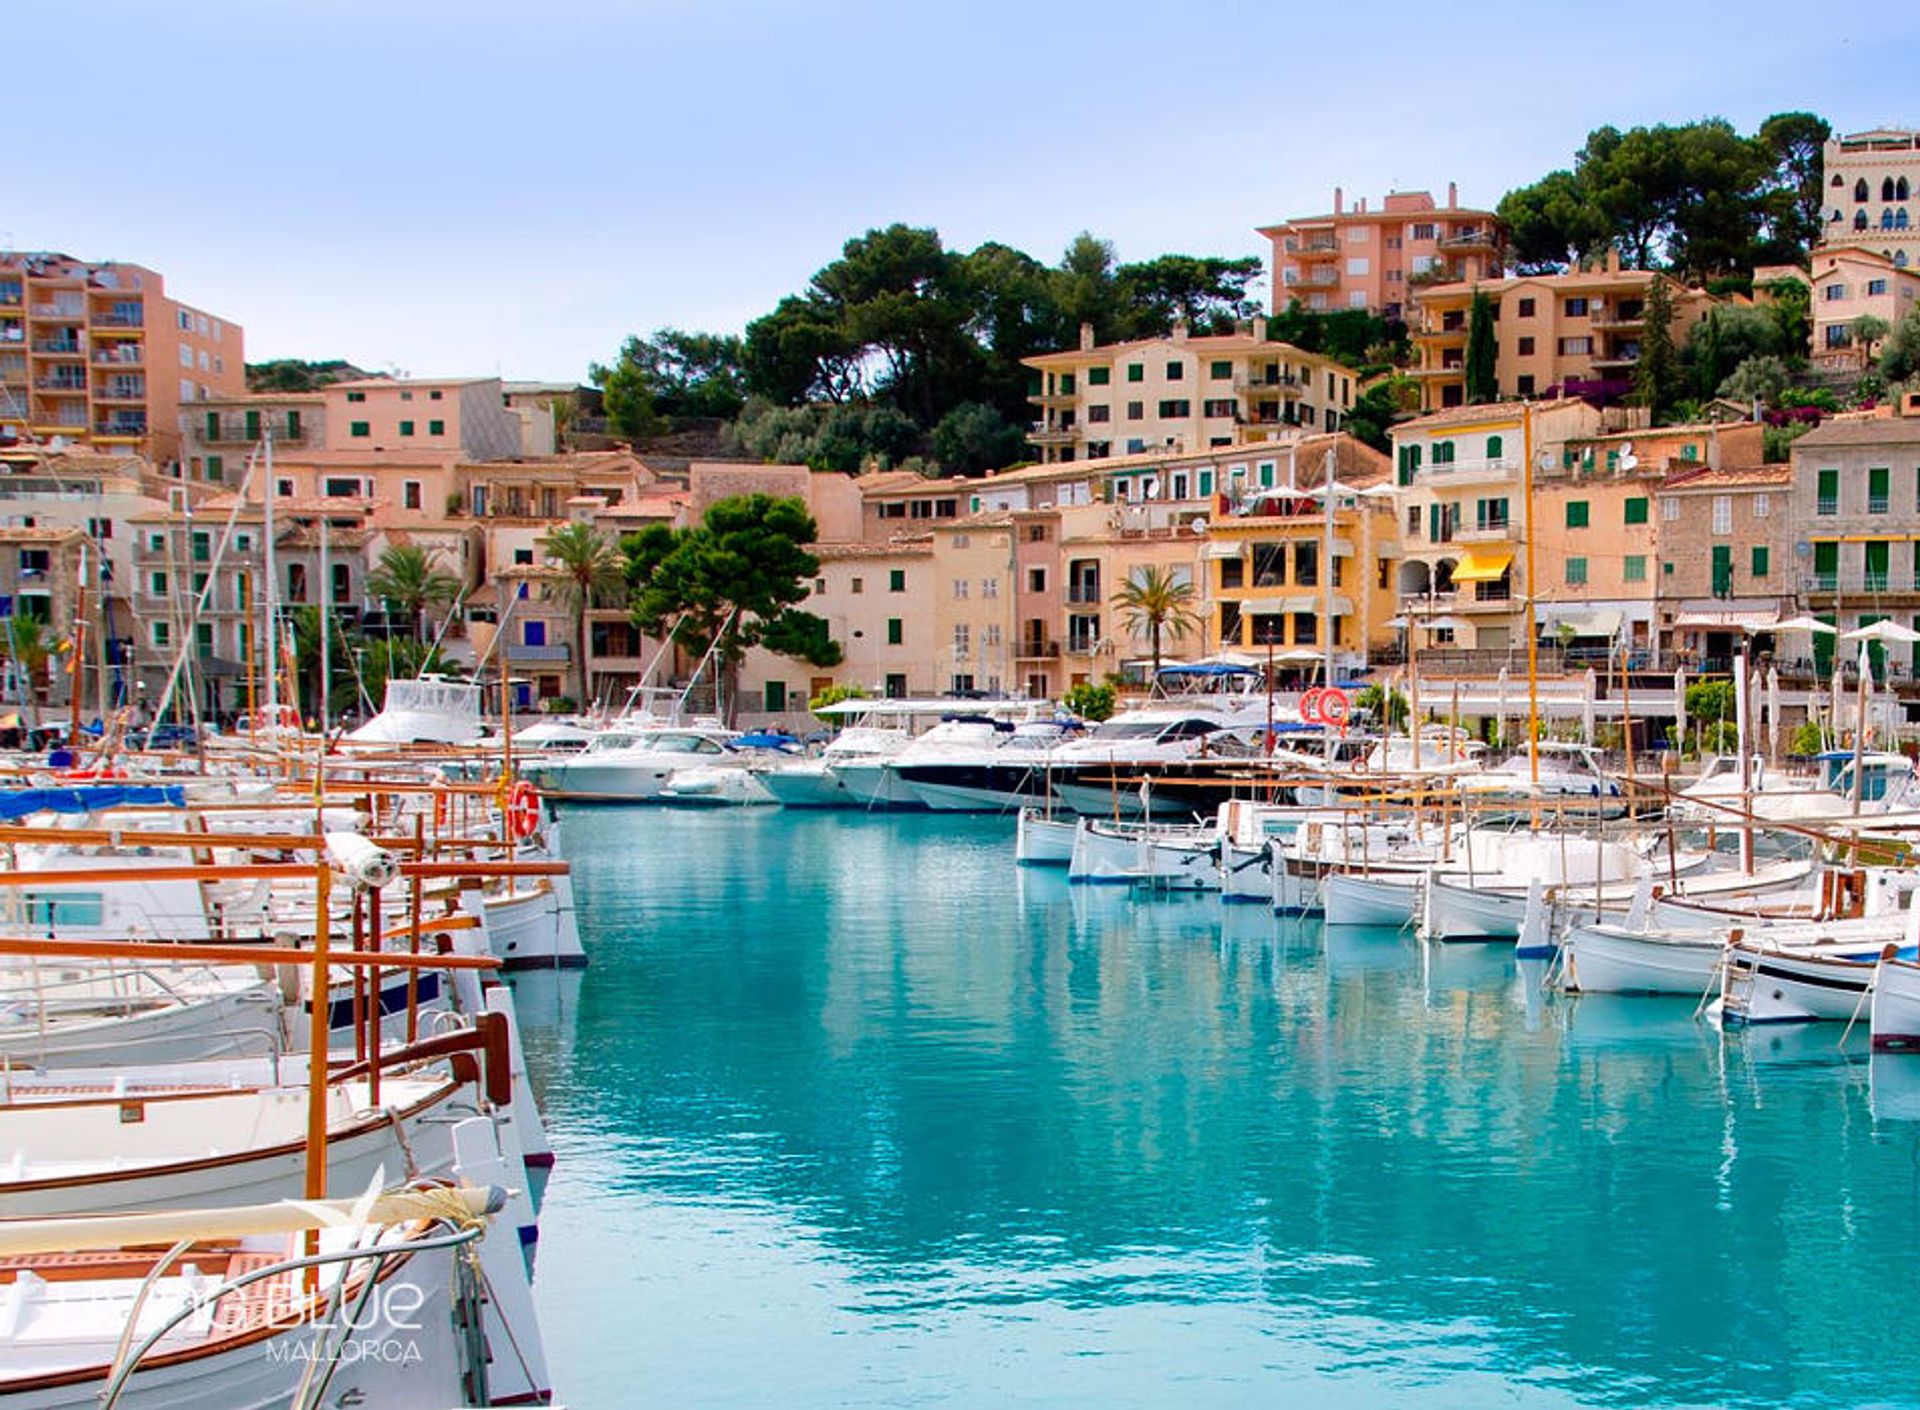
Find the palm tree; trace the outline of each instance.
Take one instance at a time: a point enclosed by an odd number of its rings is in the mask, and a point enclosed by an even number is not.
[[[413,639],[419,639],[422,612],[426,607],[451,603],[459,594],[461,586],[458,580],[436,566],[437,555],[413,544],[390,546],[383,551],[376,567],[368,578],[368,591],[383,601],[388,611],[404,614],[409,622]]]
[[[1137,635],[1144,630],[1150,637],[1154,671],[1157,678],[1161,665],[1163,632],[1170,633],[1177,641],[1198,627],[1199,619],[1194,607],[1194,589],[1190,581],[1178,580],[1170,569],[1150,565],[1138,570],[1112,598],[1112,603],[1125,617],[1130,630]]]
[[[5,638],[0,640],[0,654],[16,663],[22,672],[25,684],[36,700],[40,697],[46,669],[54,648],[47,637],[45,624],[35,617],[15,616],[7,620]]]
[[[626,590],[626,558],[617,546],[603,537],[592,525],[580,521],[555,529],[542,541],[549,565],[559,568],[562,575],[555,585],[556,594],[573,616],[580,685],[577,701],[583,710],[588,704],[589,692],[587,638],[587,611],[594,606],[620,605]]]

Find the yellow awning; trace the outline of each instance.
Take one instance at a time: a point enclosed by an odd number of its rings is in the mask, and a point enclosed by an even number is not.
[[[1510,568],[1514,556],[1512,552],[1491,552],[1479,554],[1467,552],[1453,570],[1452,578],[1455,583],[1470,582],[1493,582],[1499,580]]]

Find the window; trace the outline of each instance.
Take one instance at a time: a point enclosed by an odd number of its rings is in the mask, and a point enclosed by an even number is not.
[[[532,548],[523,548],[513,549],[513,561],[516,566],[531,566],[535,560]]]
[[[1769,575],[1770,565],[1769,547],[1762,545],[1756,545],[1751,548],[1750,570],[1753,577],[1757,579],[1765,578]]]
[[[154,571],[150,573],[149,588],[151,595],[163,598],[169,595],[169,583],[168,574],[164,571]]]
[[[1178,360],[1168,361],[1165,370],[1165,378],[1170,381],[1182,380],[1184,364]]]
[[[1432,463],[1436,468],[1444,465],[1451,466],[1455,461],[1455,447],[1451,441],[1437,441],[1432,444]]]
[[[1570,500],[1565,505],[1565,526],[1569,529],[1588,528],[1590,507],[1588,501],[1580,500]]]
[[[1890,544],[1884,540],[1863,544],[1864,589],[1869,592],[1885,592],[1889,586]]]
[[[1644,497],[1630,497],[1624,503],[1624,523],[1628,525],[1643,525],[1649,523],[1649,500]]]
[[[1846,286],[1840,282],[1822,286],[1822,296],[1825,301],[1833,302],[1845,299],[1847,291]]]
[[[1509,521],[1509,500],[1503,498],[1484,498],[1476,501],[1476,528],[1480,530],[1494,530],[1507,528]]]
[[[357,478],[329,477],[324,482],[323,494],[326,498],[355,498],[361,494],[361,481]]]
[[[1198,496],[1205,497],[1212,495],[1214,491],[1215,473],[1212,469],[1203,469],[1198,472]]]
[[[350,425],[350,436],[357,438],[365,438],[370,437],[370,423],[366,421],[352,421]]]
[[[1132,383],[1138,383],[1144,381],[1144,364],[1137,363],[1127,365],[1127,382]]]
[[[1158,409],[1158,416],[1163,419],[1176,419],[1185,418],[1190,415],[1190,401],[1183,399],[1168,399],[1160,401]]]
[[[1126,412],[1127,420],[1136,421],[1144,419],[1144,401],[1131,401],[1127,403]]]
[[[888,618],[887,623],[887,645],[903,645],[903,620],[899,618]]]
[[[399,423],[399,435],[406,437],[410,437],[414,435],[415,423],[411,420],[401,420]]]
[[[416,480],[408,480],[403,483],[403,505],[406,510],[419,511],[422,507],[422,483]]]
[[[1588,300],[1584,297],[1570,297],[1565,300],[1563,311],[1567,317],[1586,317],[1588,312]]]
[[[1627,555],[1623,561],[1623,580],[1627,582],[1645,582],[1647,578],[1647,557],[1643,555]]]
[[[1346,262],[1346,272],[1348,276],[1359,277],[1368,275],[1370,271],[1370,261],[1365,257],[1351,257]]]
[[[999,578],[982,578],[980,585],[980,596],[984,599],[998,599]]]
[[[902,569],[891,569],[889,573],[889,583],[888,590],[892,593],[902,593],[906,591],[906,571]]]
[[[1089,423],[1106,423],[1110,421],[1111,409],[1108,405],[1103,404],[1091,405],[1087,408],[1087,419]]]
[[[1028,570],[1028,590],[1033,593],[1044,593],[1046,589],[1047,577],[1045,567],[1033,567]]]
[[[850,579],[850,593],[853,595],[862,595],[864,588],[863,579],[857,576]]]
[[[1592,338],[1587,336],[1578,336],[1574,337],[1564,337],[1558,340],[1557,349],[1560,356],[1583,356],[1590,355],[1592,348]]]
[[[164,648],[170,646],[170,630],[169,623],[165,621],[153,621],[150,627],[150,640],[154,646]]]
[[[429,391],[429,400],[435,401],[439,401],[443,399],[443,392],[437,389]]]
[[[1523,336],[1517,339],[1517,351],[1520,356],[1534,356],[1536,340],[1533,336]]]
[[[1712,548],[1711,565],[1711,586],[1713,595],[1717,597],[1729,597],[1733,593],[1732,548],[1727,545],[1717,545]]]
[[[1486,439],[1485,452],[1485,458],[1490,461],[1496,461],[1502,458],[1504,446],[1503,437],[1499,435],[1491,435]]]
[[[349,391],[346,395],[347,402],[355,404],[365,403],[366,399],[366,393],[359,391]]]
[[[1883,515],[1888,512],[1890,496],[1890,470],[1886,468],[1870,468],[1868,472],[1868,502],[1867,513],[1875,515]]]
[[[432,436],[439,436],[445,434],[445,425],[444,420],[430,420],[428,424],[428,434]]]
[[[1822,469],[1817,472],[1817,491],[1816,514],[1820,516],[1836,516],[1839,511],[1839,473],[1837,469]]]
[[[1209,366],[1209,375],[1211,380],[1226,380],[1231,378],[1233,369],[1231,361],[1225,360],[1213,360]]]
[[[1751,514],[1755,518],[1766,518],[1770,516],[1770,496],[1765,493],[1759,493],[1753,497]]]
[[[971,636],[971,627],[965,623],[958,623],[953,628],[953,655],[957,658],[964,658],[970,654]]]
[[[1883,278],[1877,278],[1868,280],[1867,290],[1868,296],[1884,296],[1887,292],[1887,280]]]
[[[1565,583],[1570,586],[1585,586],[1588,581],[1588,560],[1584,557],[1568,557],[1565,561]]]
[[[1230,397],[1226,399],[1208,399],[1203,404],[1203,413],[1205,417],[1214,419],[1229,418],[1235,416],[1236,404]]]
[[[1416,241],[1429,241],[1434,239],[1436,234],[1436,226],[1431,223],[1416,223],[1411,226],[1410,238]]]
[[[1103,367],[1092,367],[1087,370],[1087,382],[1089,386],[1104,386],[1110,383],[1110,369]]]
[[[969,583],[966,578],[952,580],[951,586],[953,599],[964,600],[969,597]]]
[[[1524,297],[1517,300],[1517,316],[1521,318],[1530,318],[1536,316],[1536,299],[1532,297]]]
[[[1839,542],[1832,540],[1814,542],[1814,587],[1818,590],[1832,591],[1837,583]]]
[[[1714,496],[1711,505],[1711,531],[1716,535],[1725,535],[1732,533],[1732,500],[1730,496]]]
[[[1663,496],[1660,500],[1662,521],[1677,521],[1680,516],[1680,505],[1676,496]]]
[[[208,455],[205,459],[205,477],[208,482],[217,483],[222,482],[224,478],[224,464],[223,457],[219,455]]]

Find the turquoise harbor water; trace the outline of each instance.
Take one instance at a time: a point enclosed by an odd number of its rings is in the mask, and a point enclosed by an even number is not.
[[[1146,902],[1013,867],[1008,821],[745,812],[579,811],[564,822],[593,966],[584,974],[519,980],[522,1020],[560,1158],[542,1223],[539,1299],[557,1384],[569,1406],[994,1406],[1920,1404],[1920,1340],[1908,1329],[1920,1247],[1920,1058],[1873,1059],[1829,1028],[1722,1041],[1683,1001],[1543,998],[1506,948],[1423,949],[1394,934],[1332,933],[1203,896]]]

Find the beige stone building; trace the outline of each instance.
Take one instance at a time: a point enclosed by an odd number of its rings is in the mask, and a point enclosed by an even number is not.
[[[1796,531],[1791,466],[1762,464],[1757,454],[1746,460],[1676,470],[1659,486],[1657,519],[1658,665],[1684,664],[1699,670],[1726,670],[1744,642],[1756,652],[1771,651],[1786,663],[1809,656],[1809,640],[1804,634],[1777,638],[1768,628],[1794,613]]]
[[[1023,360],[1038,378],[1030,399],[1041,414],[1028,437],[1045,462],[1092,460],[1149,453],[1190,453],[1281,436],[1298,429],[1333,431],[1343,424],[1358,392],[1358,376],[1343,364],[1267,338],[1265,320],[1255,320],[1249,332],[1195,337],[1180,325],[1167,337],[1096,347],[1090,326],[1084,327],[1079,348]]]
[[[1459,207],[1457,188],[1450,183],[1444,208],[1426,191],[1390,192],[1374,210],[1364,198],[1348,209],[1340,189],[1335,188],[1331,213],[1290,219],[1257,231],[1271,243],[1273,307],[1277,313],[1295,300],[1316,312],[1363,308],[1393,321],[1405,317],[1413,291],[1425,283],[1498,278],[1502,273],[1507,244],[1506,230],[1494,212]]]
[[[1846,245],[1877,251],[1901,269],[1920,263],[1920,206],[1920,131],[1886,128],[1832,137],[1825,143],[1823,153],[1823,245]]]
[[[1486,294],[1494,306],[1497,353],[1494,371],[1502,397],[1539,398],[1574,394],[1588,385],[1623,395],[1629,387],[1645,331],[1644,307],[1651,282],[1667,276],[1621,268],[1617,251],[1610,251],[1601,266],[1564,273],[1433,285],[1420,291],[1411,329],[1418,360],[1412,375],[1421,383],[1424,408],[1435,411],[1466,403],[1465,370],[1471,308],[1476,291]],[[1714,300],[1702,291],[1683,288],[1669,281],[1673,311],[1670,331],[1676,347],[1684,345]]]
[[[1920,617],[1920,416],[1902,415],[1892,417],[1832,419],[1793,442],[1793,555],[1801,601],[1812,614],[1847,631],[1889,617],[1911,627]],[[1815,640],[1815,658],[1824,662],[1831,637]],[[1897,664],[1908,671],[1913,653],[1900,652]]]

